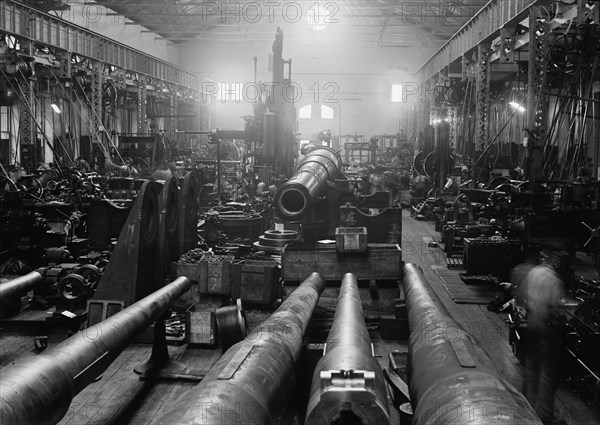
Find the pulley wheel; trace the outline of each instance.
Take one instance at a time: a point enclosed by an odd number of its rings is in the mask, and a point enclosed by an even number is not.
[[[83,301],[88,297],[89,289],[84,278],[77,274],[69,274],[59,281],[57,288],[59,293],[62,298],[71,303],[77,303]]]
[[[85,281],[89,288],[95,290],[99,282],[100,278],[100,273],[99,268],[91,264],[87,264],[82,266],[75,269],[74,273],[81,276]]]
[[[236,299],[236,305],[223,307],[216,310],[217,331],[223,352],[225,352],[232,346],[246,338],[248,331],[246,321],[245,313],[242,308],[241,299]]]
[[[43,191],[42,185],[38,179],[32,176],[23,176],[17,180],[16,184],[18,188],[24,192],[32,195],[39,198],[42,195]]]

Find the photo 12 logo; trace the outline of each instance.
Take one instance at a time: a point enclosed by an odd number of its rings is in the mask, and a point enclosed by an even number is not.
[[[309,23],[319,24],[318,23],[328,24],[339,22],[336,16],[339,11],[339,4],[335,2],[317,2],[271,1],[257,2],[253,1],[245,2],[223,2],[203,2],[201,8],[201,15],[203,23],[213,22],[218,19],[223,23],[228,22],[232,22],[240,23],[244,22],[251,23],[257,23],[265,21],[272,23],[281,19],[288,23],[298,23],[305,17]]]
[[[213,96],[219,101],[223,103],[231,102],[238,103],[242,102],[251,103],[261,103],[265,101],[271,103],[278,101],[289,103],[298,103],[307,99],[314,103],[339,103],[337,96],[340,90],[338,83],[330,82],[322,83],[316,82],[304,87],[298,83],[293,82],[284,84],[277,82],[263,84],[254,82],[245,83],[237,82],[203,82],[201,88],[204,103],[208,98]]]

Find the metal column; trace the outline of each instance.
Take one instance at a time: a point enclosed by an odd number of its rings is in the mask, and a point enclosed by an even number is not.
[[[545,93],[546,74],[548,63],[550,30],[549,25],[545,20],[545,8],[535,7],[530,10],[529,21],[529,57],[527,111],[528,125],[529,129],[527,150],[528,156],[526,170],[526,177],[534,182],[543,179],[543,168],[544,164],[543,147],[546,138],[547,120],[547,97]]]
[[[477,127],[476,136],[476,150],[483,151],[487,145],[489,136],[488,121],[489,95],[489,58],[490,50],[488,45],[479,44],[477,47],[477,62],[476,97],[477,95],[476,110]]]
[[[138,75],[137,98],[137,134],[146,134],[148,131],[147,106],[147,93],[146,91],[147,79],[146,75]]]

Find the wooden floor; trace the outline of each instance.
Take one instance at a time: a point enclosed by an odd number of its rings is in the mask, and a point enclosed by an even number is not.
[[[151,346],[132,343],[105,372],[101,379],[85,388],[73,401],[67,414],[60,423],[73,425],[94,424],[150,424],[157,420],[165,409],[181,394],[185,393],[194,384],[184,383],[148,383],[140,380],[133,370],[135,365],[145,360],[149,355]],[[504,315],[488,312],[485,305],[455,304],[441,284],[431,266],[445,265],[445,256],[439,248],[428,248],[427,242],[439,239],[439,234],[433,230],[432,223],[413,220],[406,212],[403,221],[402,255],[404,262],[419,263],[430,286],[431,292],[458,322],[476,337],[495,362],[501,374],[515,387],[520,388],[522,384],[522,367],[512,353],[507,341],[508,333]],[[569,425],[585,425],[600,424],[600,416],[597,411],[575,397],[565,386],[559,390],[556,406],[556,415],[566,420]],[[169,346],[170,356],[194,369],[209,370],[221,354],[220,350],[194,349],[184,346]],[[0,367],[10,364],[22,355],[35,355],[33,338],[21,336],[0,336]],[[387,366],[387,355],[390,350],[406,350],[406,341],[383,341],[376,332],[371,332],[376,354],[382,365]],[[322,297],[320,306],[331,309],[336,290],[330,291],[331,295]],[[364,305],[377,307],[377,300],[364,299],[370,296],[368,290],[360,290]],[[250,317],[250,325],[255,325],[268,315],[261,313],[256,313]],[[391,407],[393,424],[399,423],[398,413]],[[297,423],[301,415],[295,415],[288,423]],[[387,298],[390,294],[388,288],[382,298]],[[371,315],[373,310],[366,308],[365,312]]]

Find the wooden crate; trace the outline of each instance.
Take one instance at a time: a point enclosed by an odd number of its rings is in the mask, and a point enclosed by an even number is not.
[[[214,312],[210,311],[188,311],[186,314],[186,335],[185,333],[186,343],[191,344],[214,345],[216,342],[216,321]]]
[[[252,260],[247,260],[242,264],[236,264],[234,267],[234,275],[232,293],[232,298],[240,298],[244,303],[248,303],[270,305],[280,296],[280,286],[279,282],[281,273],[279,265],[275,262],[270,261]]]
[[[346,273],[352,273],[360,280],[397,280],[401,278],[402,263],[400,246],[396,244],[389,244],[373,243],[368,245],[367,253],[337,253],[334,244],[297,245],[292,243],[286,247],[282,255],[282,273],[284,281],[302,281],[310,272],[318,272],[327,281],[340,281]]]
[[[174,263],[176,268],[172,272],[172,279],[181,276],[185,276],[189,278],[192,283],[198,283],[198,294],[231,294],[231,289],[232,273],[234,258],[233,256],[221,256],[219,263],[203,260],[196,264],[188,264]]]

